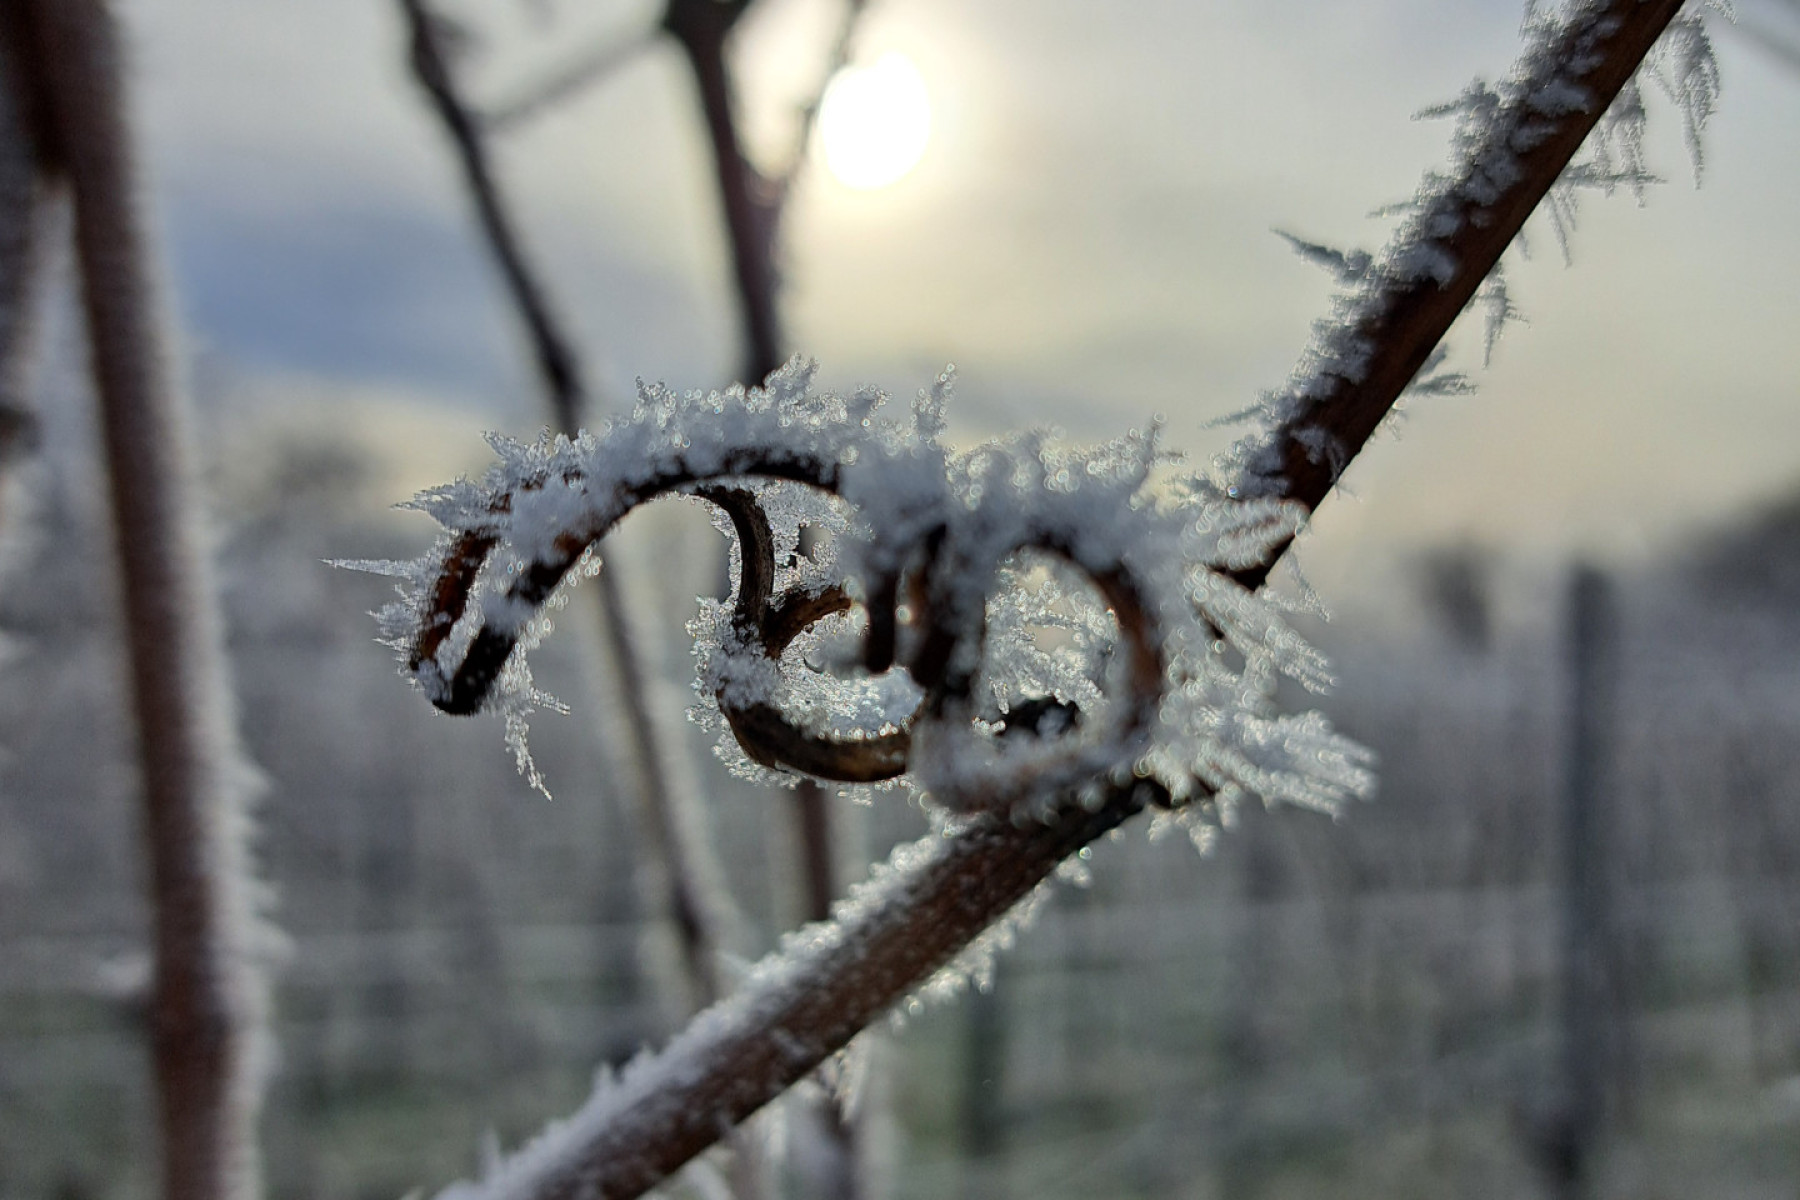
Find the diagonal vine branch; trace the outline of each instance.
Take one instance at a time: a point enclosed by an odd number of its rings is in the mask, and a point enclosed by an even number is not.
[[[1466,147],[1456,176],[1427,183],[1421,206],[1330,324],[1321,329],[1287,390],[1276,397],[1271,426],[1240,448],[1243,469],[1233,495],[1278,496],[1313,510],[1326,497],[1462,312],[1680,8],[1683,0],[1617,0],[1583,5],[1552,37],[1528,51],[1512,91],[1477,144]],[[1265,581],[1272,562],[1238,571],[1237,579],[1253,588]]]
[[[461,97],[439,24],[424,0],[398,0],[407,23],[410,67],[452,144],[483,233],[526,328],[540,378],[552,408],[556,426],[571,434],[581,425],[584,391],[573,344],[554,316],[546,291],[530,266],[495,177],[480,122]]]
[[[445,1197],[524,1200],[625,1199],[641,1194],[849,1042],[859,1030],[960,954],[1048,878],[1064,858],[1147,807],[1173,802],[1158,784],[1129,780],[1106,783],[1082,796],[1071,790],[1044,820],[1019,820],[1014,812],[984,809],[953,830],[897,852],[887,869],[836,910],[834,922],[805,930],[784,952],[759,968],[731,1000],[702,1015],[663,1051],[597,1091],[585,1108],[529,1145],[480,1183],[452,1187]],[[1429,178],[1417,213],[1320,332],[1287,389],[1266,406],[1264,428],[1237,448],[1233,497],[1283,499],[1311,511],[1322,501],[1381,422],[1680,7],[1679,0],[1589,0],[1552,28],[1539,28],[1493,113],[1471,127],[1453,175]],[[1245,587],[1259,587],[1289,543],[1284,541],[1230,572]],[[871,629],[872,660],[882,657]]]
[[[839,924],[816,927],[817,942],[748,982],[733,1014],[703,1014],[656,1058],[603,1093],[601,1106],[573,1117],[567,1135],[528,1147],[491,1181],[449,1189],[439,1199],[615,1200],[639,1195],[718,1139],[722,1123],[740,1121],[815,1067],[951,959],[1046,879],[1061,861],[1165,796],[1147,782],[1115,793],[1096,811],[1075,810],[1046,825],[985,818],[930,848],[924,861],[898,861],[887,878],[839,907]]]

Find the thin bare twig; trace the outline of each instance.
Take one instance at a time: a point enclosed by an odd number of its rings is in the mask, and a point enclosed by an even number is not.
[[[547,293],[530,266],[499,189],[478,120],[462,98],[444,46],[440,27],[425,0],[398,0],[408,28],[410,67],[452,142],[483,233],[528,333],[535,361],[558,428],[573,434],[583,417],[583,387],[572,342],[553,315]]]
[[[778,311],[779,275],[776,263],[779,225],[785,203],[802,166],[826,86],[847,60],[856,26],[867,0],[846,0],[842,17],[816,91],[799,112],[793,145],[779,174],[765,174],[747,159],[742,146],[725,54],[728,38],[752,0],[667,0],[661,26],[680,44],[692,67],[701,102],[733,256],[733,266],[745,343],[745,381],[761,381],[786,359]]]
[[[581,54],[546,77],[487,107],[478,118],[486,131],[496,134],[509,132],[550,108],[598,84],[632,61],[652,44],[654,38],[645,32],[623,36],[611,35],[589,47]]]
[[[760,173],[745,156],[739,136],[725,51],[728,37],[748,8],[751,0],[668,0],[661,24],[683,49],[695,74],[732,253],[734,275],[746,337],[744,379],[758,383],[783,364],[782,339],[776,301],[778,290],[774,246],[779,200],[778,185]]]
[[[1096,810],[1070,803],[1044,822],[1019,825],[994,812],[983,814],[935,848],[928,863],[895,874],[814,933],[818,945],[772,964],[725,1007],[701,1017],[655,1060],[596,1097],[570,1126],[512,1159],[475,1194],[536,1200],[581,1196],[620,1200],[639,1195],[849,1041],[870,1020],[921,983],[1043,881],[1061,859],[1165,795],[1142,783],[1110,787]],[[1309,353],[1300,377],[1318,384],[1300,391],[1273,427],[1246,447],[1238,494],[1282,496],[1316,508],[1357,454],[1679,8],[1679,0],[1595,0],[1572,13],[1558,34],[1535,45],[1523,64],[1518,89],[1485,132],[1487,155],[1472,153],[1383,261],[1377,281]],[[1251,586],[1260,585],[1286,545],[1236,576]],[[1421,254],[1437,271],[1408,271]],[[1354,346],[1356,366],[1330,350]],[[1489,173],[1502,155],[1517,171]]]
[[[774,177],[779,188],[780,203],[784,204],[805,164],[811,139],[826,92],[831,82],[849,63],[854,44],[856,29],[867,7],[868,0],[844,0],[839,20],[824,67],[811,94],[799,110],[785,165]]]
[[[464,100],[426,0],[398,0],[409,25],[411,67],[453,145],[486,240],[495,257],[528,334],[554,425],[572,436],[583,423],[585,401],[577,352],[555,317],[545,289],[528,260],[492,168],[482,125]],[[597,583],[602,638],[618,674],[615,695],[624,712],[641,790],[638,809],[650,850],[660,864],[666,906],[676,928],[684,972],[698,1006],[702,1007],[720,996],[716,965],[718,920],[672,811],[675,802],[663,758],[662,740],[649,707],[646,677],[633,637],[616,563]]]
[[[266,987],[260,971],[245,814],[246,770],[238,761],[215,597],[196,529],[183,395],[172,380],[173,352],[164,328],[149,242],[138,211],[136,167],[121,79],[122,47],[111,11],[102,0],[37,0],[15,15],[31,34],[26,58],[38,73],[49,144],[42,155],[64,182],[73,205],[76,252],[111,493],[151,872],[155,955],[151,1023],[162,1124],[164,1190],[169,1200],[250,1200],[261,1192],[256,1134],[266,1048]]]

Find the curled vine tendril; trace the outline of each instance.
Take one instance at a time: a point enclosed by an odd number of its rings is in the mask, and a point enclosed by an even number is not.
[[[1039,518],[1002,544],[966,535],[949,516],[899,546],[890,539],[865,580],[867,626],[860,665],[872,674],[898,667],[912,679],[923,696],[913,714],[897,724],[835,736],[792,719],[772,697],[745,700],[721,684],[714,696],[743,752],[760,765],[838,783],[872,783],[899,777],[914,765],[917,744],[927,728],[972,738],[976,676],[986,632],[985,602],[974,602],[967,580],[981,578],[991,588],[1006,557],[1033,549],[1061,559],[1087,574],[1118,622],[1125,666],[1125,700],[1099,737],[1081,733],[1080,712],[1047,698],[1028,704],[1003,725],[1003,732],[1030,729],[1046,704],[1066,708],[1061,737],[1081,744],[1082,774],[1093,770],[1095,742],[1103,740],[1114,763],[1130,763],[1149,736],[1163,689],[1164,661],[1156,619],[1130,569],[1121,560],[1095,565],[1075,553],[1076,532]],[[743,450],[716,471],[667,470],[627,487],[548,537],[506,584],[505,605],[540,609],[590,547],[636,508],[664,495],[685,494],[715,505],[727,516],[739,546],[741,568],[730,619],[735,653],[758,654],[778,667],[794,640],[827,617],[847,613],[859,604],[843,581],[776,589],[777,545],[769,517],[746,479],[774,479],[800,483],[841,498],[844,466],[799,455]],[[504,539],[497,526],[464,530],[447,543],[406,653],[413,673],[434,665],[469,608],[478,581]],[[448,713],[471,714],[484,706],[519,642],[518,624],[498,625],[484,618],[443,687],[431,691],[432,702]],[[1018,788],[1068,783],[1068,762],[1037,755],[1020,772]],[[498,518],[553,481],[544,473],[490,499],[489,510]],[[554,476],[557,486],[579,490],[588,482],[579,470],[565,469]],[[947,505],[942,510],[980,521],[982,514]],[[966,799],[957,808],[989,803]]]

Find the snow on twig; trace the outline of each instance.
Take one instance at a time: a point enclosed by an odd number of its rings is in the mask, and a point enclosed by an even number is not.
[[[949,833],[902,846],[836,909],[833,923],[805,927],[787,938],[782,951],[758,965],[735,995],[700,1016],[659,1054],[641,1057],[616,1078],[602,1078],[588,1102],[572,1116],[551,1126],[483,1179],[445,1189],[438,1200],[617,1200],[640,1195],[829,1057],[988,930],[993,921],[1033,893],[1066,857],[1163,796],[1147,781],[1116,789],[1095,811],[1077,810],[1054,822],[1017,824],[988,813]]]
[[[1430,173],[1405,210],[1409,215],[1387,247],[1342,289],[1285,386],[1264,397],[1259,429],[1240,441],[1218,466],[1234,478],[1232,496],[1284,498],[1312,510],[1321,502],[1427,360],[1533,211],[1559,185],[1577,152],[1623,91],[1629,91],[1617,135],[1599,139],[1600,158],[1566,181],[1637,187],[1645,181],[1634,130],[1641,108],[1632,79],[1659,37],[1676,17],[1683,0],[1583,0],[1556,17],[1540,8],[1527,17],[1525,49],[1508,78],[1491,87],[1477,80],[1456,102],[1422,114],[1458,116],[1450,170]],[[1715,90],[1698,25],[1685,16],[1679,23],[1678,87],[1690,127],[1703,122]],[[1266,563],[1239,572],[1239,580],[1254,587],[1267,577]],[[1565,188],[1558,213],[1566,213],[1570,194]],[[1512,310],[1501,303],[1502,323]]]

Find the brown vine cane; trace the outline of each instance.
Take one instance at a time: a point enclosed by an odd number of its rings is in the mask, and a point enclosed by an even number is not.
[[[735,703],[721,688],[715,700],[746,755],[762,765],[840,783],[873,783],[901,775],[914,761],[915,732],[923,722],[966,727],[974,716],[972,670],[957,664],[977,661],[985,633],[985,608],[957,602],[953,580],[977,571],[990,585],[1006,553],[1031,549],[1055,555],[1080,569],[1092,580],[1118,621],[1126,654],[1127,693],[1118,718],[1099,743],[1124,748],[1146,741],[1161,699],[1164,666],[1156,619],[1124,563],[1093,567],[1078,559],[1067,533],[1037,521],[1019,532],[1003,554],[975,553],[948,523],[940,523],[889,559],[900,565],[871,579],[863,665],[873,672],[890,668],[898,659],[901,593],[909,599],[910,651],[901,665],[925,693],[915,713],[896,726],[847,737],[832,737],[795,723],[772,702]],[[729,517],[740,548],[741,571],[731,619],[733,635],[743,648],[778,662],[795,639],[821,619],[851,610],[856,602],[840,584],[775,592],[775,541],[768,518],[751,490],[728,482],[737,477],[775,478],[840,495],[841,465],[764,448],[727,455],[726,468],[704,474],[675,469],[625,488],[578,526],[557,532],[547,553],[526,565],[508,589],[507,600],[541,607],[583,553],[636,507],[666,494],[688,494],[716,505]],[[491,501],[494,526],[464,530],[450,541],[425,600],[407,662],[414,672],[435,658],[466,611],[483,569],[504,539],[499,527],[518,493],[546,487],[548,475],[530,479]],[[445,687],[431,695],[435,706],[454,714],[472,714],[483,705],[518,642],[518,632],[482,625]],[[1006,791],[1017,795],[1048,780],[1059,786],[1080,781],[1053,777],[1065,761],[1048,757],[1018,771]],[[561,484],[579,487],[585,479],[577,470],[558,475]],[[957,655],[957,648],[972,639],[976,655]]]

